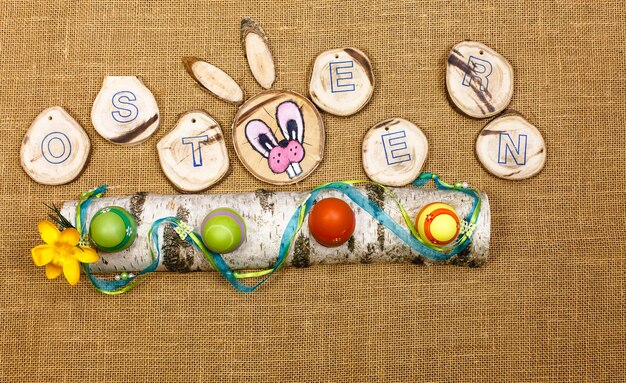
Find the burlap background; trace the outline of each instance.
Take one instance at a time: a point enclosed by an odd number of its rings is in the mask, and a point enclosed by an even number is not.
[[[626,7],[622,1],[439,1],[405,2],[295,1],[259,4],[255,2],[79,1],[4,1],[0,2],[0,177],[2,198],[0,232],[1,381],[223,381],[621,381],[625,380],[626,310],[625,298],[626,76]],[[115,187],[110,194],[175,192],[160,170],[155,150],[156,141],[170,130],[180,112],[203,107],[220,122],[228,138],[234,108],[199,90],[182,68],[180,57],[191,54],[206,58],[232,75],[250,96],[259,91],[246,66],[239,43],[239,20],[248,14],[262,22],[270,37],[279,75],[275,87],[306,93],[312,63],[317,53],[333,47],[355,46],[370,54],[378,84],[370,104],[356,116],[342,119],[325,114],[327,145],[324,162],[312,176],[293,189],[305,189],[325,181],[363,177],[360,154],[361,138],[370,126],[385,118],[399,116],[419,124],[430,139],[430,152],[426,167],[449,180],[465,179],[490,194],[493,211],[492,256],[485,268],[421,267],[410,265],[353,265],[284,270],[255,295],[238,294],[216,274],[157,274],[129,294],[111,298],[99,294],[84,280],[74,289],[61,280],[48,282],[42,269],[33,266],[28,249],[39,243],[35,224],[46,215],[43,202],[61,202],[105,181]],[[511,106],[527,115],[543,133],[549,147],[547,168],[537,177],[523,182],[506,182],[488,175],[474,158],[474,138],[487,121],[469,120],[447,105],[444,83],[444,62],[450,46],[462,39],[478,39],[509,58],[515,69],[515,92]],[[18,155],[21,138],[38,112],[51,105],[62,105],[86,128],[94,148],[89,166],[78,180],[66,186],[46,187],[34,183],[20,168]],[[162,128],[147,143],[127,149],[107,143],[93,130],[89,111],[105,75],[139,75],[155,94],[162,112]],[[209,192],[251,191],[264,186],[247,173],[236,158],[229,138],[233,173]]]

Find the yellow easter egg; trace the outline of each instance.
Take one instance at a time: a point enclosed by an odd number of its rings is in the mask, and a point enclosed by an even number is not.
[[[431,203],[423,207],[418,214],[416,220],[416,228],[421,239],[429,246],[440,246],[450,244],[458,237],[460,229],[460,220],[456,212],[453,207],[447,204],[438,202]]]

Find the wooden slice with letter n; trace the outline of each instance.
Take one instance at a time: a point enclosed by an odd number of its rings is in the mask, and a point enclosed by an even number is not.
[[[237,155],[247,170],[260,180],[277,185],[292,184],[304,179],[316,168],[323,158],[325,135],[322,119],[317,109],[308,99],[294,92],[273,90],[267,90],[251,98],[240,107],[233,120],[233,142]]]
[[[409,121],[399,118],[393,118],[378,123],[367,132],[364,138],[362,148],[363,166],[366,173],[371,180],[389,186],[405,186],[415,180],[420,173],[428,152],[428,142],[426,137],[420,129]]]
[[[519,180],[531,177],[542,170],[546,161],[546,146],[543,138],[539,130],[520,115],[511,112],[503,116],[496,118],[483,128],[476,141],[476,153],[479,160],[487,171],[496,176],[504,179]]]
[[[113,143],[127,146],[139,144],[147,139],[158,129],[160,121],[159,110],[155,98],[148,88],[136,76],[108,76],[104,78],[103,86],[93,104],[91,115],[93,125],[97,132],[104,138]]]
[[[46,185],[59,185],[67,183],[79,176],[86,164],[90,153],[90,140],[86,133],[79,123],[68,114],[63,108],[56,106],[43,110],[34,121],[26,133],[23,139],[20,152],[21,165],[28,175],[38,183]]]
[[[313,69],[309,89],[309,93],[313,102],[320,108],[329,113],[340,116],[348,116],[356,113],[368,103],[373,93],[374,85],[374,78],[370,61],[364,53],[355,48],[342,48],[323,52],[316,58]]]
[[[206,112],[198,110],[185,113],[179,119],[174,129],[160,140],[157,144],[157,149],[161,166],[165,174],[178,190],[185,192],[197,192],[207,189],[225,176],[229,169],[229,159],[222,131],[218,123]]]
[[[450,100],[460,111],[474,118],[483,118],[493,116],[504,110],[510,102],[513,94],[513,69],[511,65],[504,57],[485,45],[475,41],[462,41],[451,49],[447,61],[446,84]]]

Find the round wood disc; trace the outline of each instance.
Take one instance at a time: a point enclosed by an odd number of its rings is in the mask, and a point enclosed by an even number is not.
[[[129,146],[138,144],[146,140],[158,129],[160,121],[159,110],[155,98],[148,88],[136,76],[108,76],[104,78],[103,86],[95,100],[92,109],[91,116],[94,127],[101,136],[112,143]]]
[[[23,139],[20,152],[21,165],[28,175],[38,183],[46,185],[59,185],[67,183],[78,177],[86,165],[90,151],[90,140],[86,133],[79,123],[68,114],[63,108],[56,106],[44,110],[40,113],[26,133]]]
[[[174,129],[160,140],[157,144],[157,149],[160,163],[164,173],[177,189],[184,192],[197,192],[207,189],[226,175],[229,169],[229,159],[222,131],[218,123],[204,111],[192,111],[184,114],[180,117]]]
[[[293,184],[305,178],[316,168],[323,158],[325,135],[322,119],[317,109],[308,99],[294,92],[274,90],[267,90],[251,98],[240,107],[233,120],[233,142],[237,155],[249,172],[262,181],[277,185]]]
[[[393,118],[378,123],[367,132],[364,138],[362,148],[363,166],[366,173],[371,180],[389,186],[404,186],[415,180],[420,173],[428,152],[428,142],[426,137],[420,129],[409,121],[399,118]]]
[[[546,146],[543,138],[538,129],[521,116],[517,114],[508,114],[495,119],[483,128],[476,141],[476,153],[479,160],[487,171],[496,176],[504,179],[519,180],[531,177],[542,170],[546,161]]]
[[[452,48],[447,60],[446,83],[450,100],[460,111],[472,117],[481,118],[493,116],[504,110],[510,102],[513,94],[513,69],[511,65],[504,57],[485,45],[475,41],[463,41]]]
[[[366,105],[372,96],[375,82],[370,61],[363,52],[355,48],[344,48],[325,51],[316,58],[312,72],[309,90],[312,101],[320,108],[329,113],[340,116],[348,116],[356,113]]]

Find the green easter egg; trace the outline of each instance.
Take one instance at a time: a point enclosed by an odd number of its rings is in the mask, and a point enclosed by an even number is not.
[[[227,208],[220,208],[210,212],[203,221],[202,228],[202,235],[205,245],[211,250],[216,253],[223,254],[232,252],[241,246],[245,240],[246,236],[246,228],[243,218],[234,210]]]
[[[109,206],[101,209],[95,213],[91,221],[89,231],[91,239],[95,246],[104,251],[111,252],[121,251],[131,246],[136,238],[137,232],[137,226],[136,221],[130,213],[121,207],[115,206]]]

